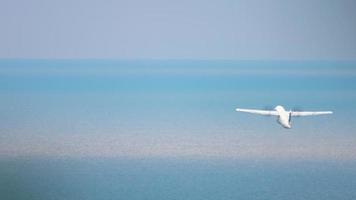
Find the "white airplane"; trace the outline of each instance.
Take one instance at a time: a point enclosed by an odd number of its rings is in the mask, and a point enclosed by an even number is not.
[[[244,112],[248,113],[257,114],[268,116],[277,116],[277,122],[282,126],[285,128],[290,129],[291,127],[291,119],[292,117],[311,116],[318,115],[331,114],[334,112],[330,111],[324,111],[314,112],[306,111],[308,112],[292,111],[287,111],[281,106],[279,105],[274,108],[274,110],[263,110],[247,109],[243,109],[237,108],[236,111],[240,112]]]

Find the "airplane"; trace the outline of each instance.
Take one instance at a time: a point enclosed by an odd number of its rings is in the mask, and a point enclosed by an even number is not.
[[[245,109],[237,108],[236,111],[240,112],[244,112],[248,113],[257,114],[268,116],[277,116],[277,122],[283,127],[287,129],[291,129],[291,119],[292,117],[311,116],[318,115],[331,114],[334,112],[330,111],[320,111],[316,112],[306,111],[303,112],[299,111],[295,111],[289,110],[291,111],[286,111],[283,106],[278,105],[272,110],[263,110],[249,109]]]

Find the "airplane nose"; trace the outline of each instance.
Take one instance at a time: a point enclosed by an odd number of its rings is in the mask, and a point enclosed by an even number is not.
[[[287,129],[291,129],[291,125],[286,123],[285,123],[281,125],[283,126],[283,127]]]

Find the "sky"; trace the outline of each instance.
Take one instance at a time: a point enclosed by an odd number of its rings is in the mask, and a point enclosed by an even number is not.
[[[150,1],[138,0],[129,1],[101,0],[52,0],[48,1],[38,0],[1,0],[0,5],[0,58],[103,58],[126,59],[238,59],[279,60],[283,59],[298,60],[356,60],[356,16],[355,12],[356,4],[354,0],[302,0],[298,1],[286,0],[259,1],[253,0],[232,0],[214,1],[210,0],[178,1],[154,0]]]

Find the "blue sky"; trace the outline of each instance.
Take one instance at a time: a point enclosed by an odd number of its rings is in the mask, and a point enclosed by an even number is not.
[[[0,4],[0,45],[0,58],[104,58],[127,59],[147,58],[200,59],[293,59],[354,60],[356,56],[356,18],[355,14],[356,4],[354,0],[302,0],[298,1],[286,0],[258,1],[252,0],[229,0],[217,1],[193,0],[174,1],[156,0],[151,1],[137,0],[132,1],[96,0],[52,0],[48,1],[36,0],[23,1],[17,0],[2,0]]]

